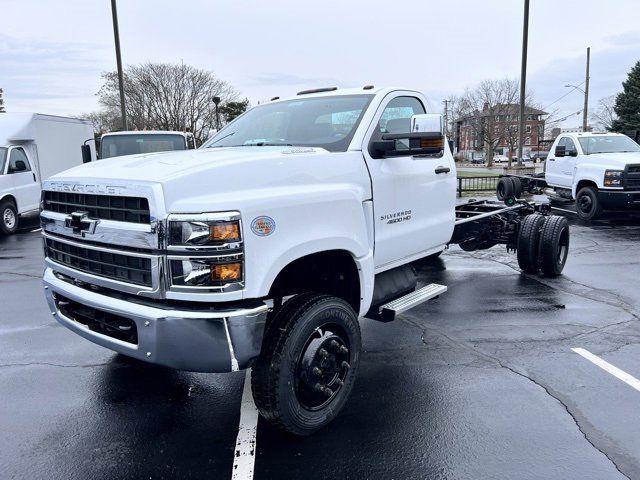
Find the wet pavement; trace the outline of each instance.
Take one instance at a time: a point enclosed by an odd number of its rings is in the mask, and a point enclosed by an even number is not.
[[[563,276],[555,280],[520,274],[514,256],[501,247],[469,254],[453,247],[439,259],[420,265],[421,281],[446,284],[450,290],[435,302],[420,305],[389,325],[362,320],[364,354],[357,382],[347,407],[329,427],[304,440],[283,434],[262,421],[258,422],[254,478],[259,479],[441,479],[568,479],[640,479],[640,392],[571,350],[581,347],[640,379],[640,218],[620,217],[586,226],[569,215],[572,226],[571,253]],[[0,239],[0,479],[79,479],[198,478],[231,479],[244,379],[244,372],[221,375],[184,373],[136,362],[95,345],[59,326],[48,311],[41,289],[42,256],[40,234],[27,229],[12,237]]]

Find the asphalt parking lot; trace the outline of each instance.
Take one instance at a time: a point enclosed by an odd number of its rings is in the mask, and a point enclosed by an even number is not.
[[[418,306],[390,325],[363,320],[363,363],[351,398],[343,413],[328,427],[310,438],[292,438],[258,420],[255,451],[235,453],[239,428],[251,415],[251,404],[242,402],[245,372],[221,375],[178,372],[136,362],[90,343],[57,324],[48,310],[41,289],[42,258],[39,233],[30,227],[12,237],[0,239],[0,479],[105,479],[242,478],[253,466],[255,479],[480,479],[603,479],[640,478],[640,391],[583,355],[591,353],[635,378],[640,378],[640,218],[621,218],[584,225],[569,217],[572,224],[571,252],[563,277],[548,279],[520,274],[514,257],[502,247],[468,254],[454,247],[438,259],[420,267],[421,280],[446,284],[450,290],[435,302]]]

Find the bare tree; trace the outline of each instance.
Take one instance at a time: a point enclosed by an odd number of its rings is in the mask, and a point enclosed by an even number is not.
[[[499,80],[485,80],[472,89],[468,89],[456,103],[458,119],[469,118],[469,124],[474,136],[482,142],[488,166],[492,166],[494,150],[504,137],[504,122],[511,122],[512,106],[517,102],[519,94],[519,81],[512,79],[506,78]]]
[[[146,63],[139,65],[128,66],[124,73],[124,85],[128,125],[133,129],[143,130],[148,129],[187,131],[192,132],[200,144],[206,139],[210,130],[215,128],[215,107],[212,97],[221,97],[221,106],[236,101],[238,96],[233,87],[210,72],[183,64]],[[120,104],[117,73],[113,72],[103,73],[104,83],[97,95],[103,110],[94,114],[98,124],[109,131],[118,129],[120,123],[119,114]]]
[[[610,131],[612,127],[613,122],[618,118],[614,108],[616,100],[616,95],[613,95],[601,98],[598,102],[597,107],[591,113],[591,123],[595,125],[600,129],[604,131]]]

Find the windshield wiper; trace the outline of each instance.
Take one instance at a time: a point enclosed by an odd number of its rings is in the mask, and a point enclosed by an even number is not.
[[[222,140],[235,134],[237,132],[232,132],[218,139],[214,142],[212,143],[216,143]],[[209,146],[206,148],[210,148],[224,147],[224,145],[217,145],[214,147],[213,144]]]
[[[278,143],[262,142],[259,142],[255,143],[249,143],[242,145],[245,146],[294,146],[290,143]]]

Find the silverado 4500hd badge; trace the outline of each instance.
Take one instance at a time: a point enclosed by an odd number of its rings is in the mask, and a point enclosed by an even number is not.
[[[265,216],[261,216],[254,219],[251,224],[251,229],[253,233],[259,236],[266,236],[270,235],[275,231],[276,225],[275,221],[271,217]]]
[[[412,211],[410,209],[405,211],[401,211],[389,214],[381,215],[380,220],[387,223],[385,224],[392,224],[410,220]]]

